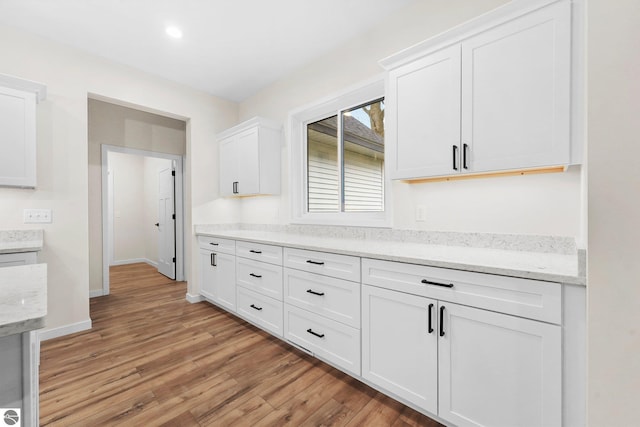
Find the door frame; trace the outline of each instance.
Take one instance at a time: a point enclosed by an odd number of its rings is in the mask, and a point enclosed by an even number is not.
[[[176,265],[176,281],[184,281],[184,183],[183,172],[184,156],[178,155],[155,152],[125,147],[102,144],[101,149],[102,180],[101,183],[102,188],[101,192],[102,206],[102,264],[103,278],[102,295],[109,295],[110,291],[109,270],[109,237],[112,232],[113,225],[109,224],[108,217],[111,208],[108,193],[108,154],[111,152],[128,154],[165,159],[171,160],[175,162],[175,212],[176,216],[175,225]]]

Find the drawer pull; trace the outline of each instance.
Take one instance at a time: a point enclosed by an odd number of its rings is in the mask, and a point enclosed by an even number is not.
[[[249,275],[256,278],[262,278],[262,276],[257,274],[251,273]]]
[[[429,304],[428,309],[428,333],[431,334],[434,330],[432,326],[432,310],[434,306],[434,304]]]
[[[441,306],[440,309],[440,330],[439,334],[441,337],[445,336],[444,325],[444,316],[445,306]]]
[[[429,281],[427,279],[423,279],[422,278],[421,283],[431,285],[441,286],[442,287],[453,288],[454,286],[452,283],[448,284],[441,283]]]
[[[324,262],[320,261],[308,260],[306,262],[311,264],[318,265],[324,265]]]
[[[326,335],[324,334],[320,334],[315,332],[310,328],[311,329],[307,329],[307,332],[317,337],[322,338]]]
[[[218,246],[219,244],[218,243],[210,242],[209,244],[213,246]]]
[[[251,249],[249,252],[256,254],[262,254],[262,251],[256,250]]]
[[[253,304],[251,304],[250,307],[256,310],[260,311],[264,308],[261,307],[258,307]]]
[[[210,265],[213,266],[217,266],[216,261],[216,254],[212,252],[210,256]]]
[[[325,295],[324,292],[317,292],[311,289],[308,289],[306,292],[311,294],[319,296],[323,296]]]

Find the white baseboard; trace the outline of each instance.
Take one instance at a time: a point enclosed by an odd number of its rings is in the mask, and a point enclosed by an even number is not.
[[[38,342],[44,341],[55,338],[91,329],[92,325],[91,319],[59,327],[38,331]]]
[[[100,289],[96,290],[90,290],[90,292],[89,297],[92,298],[103,296],[105,295],[103,289]]]
[[[134,259],[116,260],[111,262],[110,266],[116,266],[133,264],[140,263],[145,263],[157,268],[158,264],[158,263],[150,260],[146,258],[132,258]]]
[[[187,293],[186,296],[186,300],[190,303],[197,303],[205,300],[204,299],[201,295]]]

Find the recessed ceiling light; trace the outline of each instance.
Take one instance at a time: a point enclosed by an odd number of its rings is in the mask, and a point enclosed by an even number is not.
[[[165,31],[170,37],[178,39],[182,38],[183,34],[181,30],[177,27],[173,26],[168,26]]]

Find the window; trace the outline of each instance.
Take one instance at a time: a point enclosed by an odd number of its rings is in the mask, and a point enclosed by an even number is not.
[[[292,204],[294,208],[294,222],[318,224],[387,226],[387,214],[388,198],[385,190],[386,186],[384,155],[384,86],[382,79],[360,87],[290,114],[291,143],[291,164]]]
[[[335,115],[307,124],[307,211],[312,213],[329,212],[377,212],[384,211],[384,105],[382,98],[364,105],[341,111],[339,116]]]

